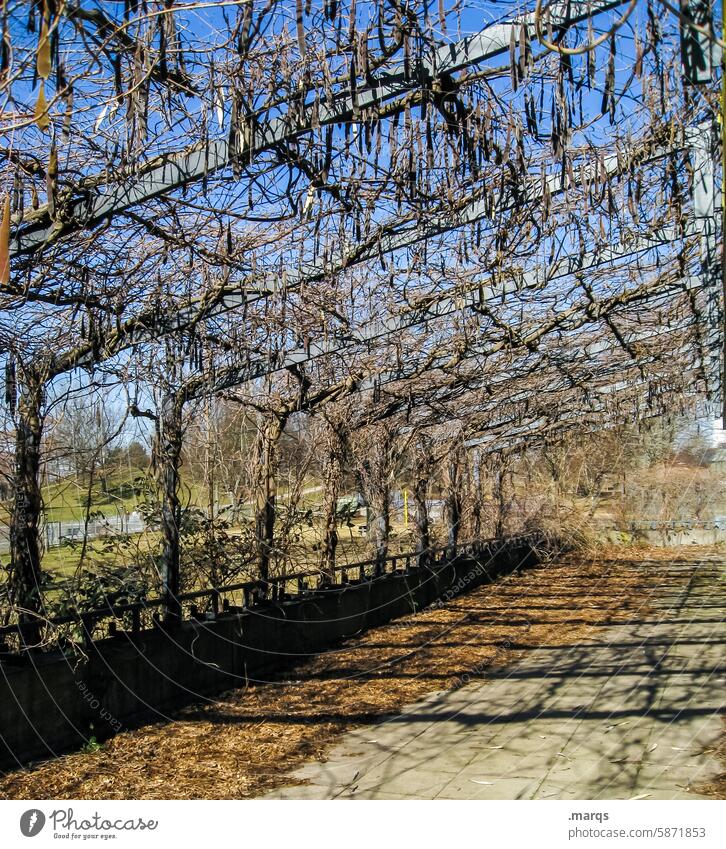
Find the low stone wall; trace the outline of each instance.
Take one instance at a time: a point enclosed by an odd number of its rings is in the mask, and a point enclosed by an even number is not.
[[[173,629],[144,631],[135,639],[126,634],[95,642],[86,659],[67,658],[57,653],[28,657],[21,666],[0,661],[0,767],[6,769],[82,746],[92,737],[103,740],[125,727],[159,719],[184,705],[254,681],[269,680],[275,673],[364,630],[417,611],[536,561],[530,542],[516,539],[492,545],[475,558],[463,556],[405,573],[388,574],[376,579],[313,592],[288,602],[257,606],[241,612],[222,614],[212,621],[188,621]]]
[[[603,538],[609,543],[615,544],[630,545],[637,543],[653,546],[661,546],[665,547],[690,545],[711,546],[726,543],[726,529],[713,522],[694,523],[690,526],[676,523],[659,524],[654,522],[651,527],[648,523],[641,523],[636,526],[630,526],[619,528],[607,528],[602,531]]]

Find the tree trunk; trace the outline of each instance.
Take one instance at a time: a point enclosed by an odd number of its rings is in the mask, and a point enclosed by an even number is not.
[[[367,515],[368,536],[372,543],[375,561],[375,575],[384,573],[390,533],[390,494],[395,452],[394,447],[395,433],[390,427],[382,426],[368,430],[358,447],[360,479],[368,508]]]
[[[503,538],[505,529],[506,509],[505,486],[506,467],[503,463],[498,466],[496,473],[495,496],[497,507],[495,527],[495,537],[499,539]]]
[[[216,534],[215,530],[216,514],[216,493],[215,456],[212,446],[213,435],[212,430],[212,417],[210,409],[211,400],[207,397],[205,407],[204,467],[203,472],[207,503],[207,518],[205,543],[208,547],[211,554],[209,573],[209,579],[213,587],[217,587],[220,582],[218,567],[218,560],[216,556]]]
[[[455,456],[449,463],[447,474],[448,479],[446,505],[448,532],[448,544],[451,549],[455,550],[457,545],[461,523],[461,493],[460,466],[459,457]]]
[[[386,558],[388,555],[388,540],[391,530],[390,514],[388,508],[388,503],[384,507],[381,503],[374,511],[371,521],[371,537],[376,560],[376,575],[382,575],[385,570]]]
[[[258,565],[260,580],[266,582],[269,578],[269,571],[274,545],[274,534],[276,515],[276,464],[277,446],[284,427],[284,418],[274,417],[264,423],[261,429],[259,444],[259,468],[256,516],[256,535],[258,550]]]
[[[482,484],[481,467],[479,453],[477,449],[472,452],[471,459],[471,478],[472,500],[472,535],[473,539],[478,540],[481,536],[482,502]]]
[[[42,587],[41,552],[39,532],[42,509],[42,500],[39,475],[40,471],[40,450],[43,427],[43,420],[41,412],[44,396],[43,382],[35,375],[27,376],[19,396],[16,417],[14,497],[10,526],[10,565],[9,588],[11,603],[20,609],[19,620],[22,627],[23,639],[28,647],[39,643],[39,617],[43,608]]]
[[[182,424],[182,401],[174,395],[169,395],[164,398],[161,413],[159,439],[159,462],[162,491],[161,529],[163,542],[161,561],[162,596],[164,600],[165,618],[172,623],[181,617],[181,605],[179,600],[180,584],[180,538],[181,506],[179,494],[181,456],[183,439]]]
[[[375,569],[377,575],[383,574],[385,567],[385,562],[388,552],[388,544],[390,531],[389,493],[387,489],[384,493],[380,493],[378,497],[371,499],[370,506],[369,534],[373,545],[376,564]]]
[[[419,556],[419,566],[424,564],[431,544],[430,535],[430,526],[426,502],[429,483],[429,478],[418,475],[415,480],[412,490],[412,497],[414,504],[414,520],[416,531],[416,551]]]
[[[341,459],[335,448],[331,447],[324,466],[324,482],[326,505],[324,521],[324,534],[321,561],[321,569],[324,581],[328,583],[334,583],[337,545],[338,541],[337,518],[337,508],[342,470]]]

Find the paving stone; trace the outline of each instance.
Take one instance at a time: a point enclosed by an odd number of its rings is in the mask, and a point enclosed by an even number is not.
[[[560,785],[554,782],[545,781],[540,783],[531,798],[545,800],[564,800],[577,799],[581,798],[580,789],[570,785]]]
[[[693,789],[723,769],[717,760],[703,751],[721,735],[726,699],[726,652],[722,634],[726,613],[726,581],[714,582],[709,570],[691,582],[690,595],[682,591],[643,600],[660,608],[645,615],[636,611],[629,623],[600,626],[596,637],[576,647],[546,647],[525,654],[519,664],[450,692],[435,692],[401,712],[396,718],[349,733],[330,752],[328,762],[308,764],[293,776],[313,783],[276,790],[269,798],[548,799],[702,799]],[[708,592],[702,591],[698,581],[709,581]],[[673,567],[680,575],[684,566]]]
[[[422,796],[426,798],[434,798],[457,774],[457,770],[445,771],[435,771],[424,768],[402,768],[396,761],[392,760],[367,772],[352,783],[350,793],[369,790],[381,793],[389,792],[398,794]]]
[[[378,761],[371,759],[355,759],[351,758],[307,765],[294,773],[295,778],[307,781],[312,784],[335,787],[348,784],[355,781],[357,777],[373,767],[378,765]]]
[[[478,783],[489,779],[475,779],[458,776],[446,785],[438,794],[436,798],[441,799],[494,800],[530,799],[536,791],[539,782],[535,779],[525,778],[506,778],[495,780],[488,784]]]
[[[459,772],[460,777],[473,780],[477,779],[489,781],[493,781],[505,778],[525,778],[534,779],[540,777],[547,769],[546,759],[540,756],[514,757],[508,753],[504,752],[489,758],[474,759]]]
[[[279,788],[261,798],[270,799],[303,800],[321,800],[330,798],[329,789],[315,785],[293,785]]]
[[[398,794],[388,791],[382,792],[366,790],[367,791],[357,791],[353,793],[344,793],[336,797],[337,800],[368,800],[389,801],[393,800],[410,801],[422,801],[429,802],[431,798],[424,796],[417,796],[413,794]]]

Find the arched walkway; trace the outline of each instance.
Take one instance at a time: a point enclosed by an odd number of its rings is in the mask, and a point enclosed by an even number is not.
[[[505,668],[484,672],[484,679],[420,700],[390,721],[349,733],[323,763],[309,764],[295,774],[307,784],[279,789],[269,796],[276,798],[609,799],[693,799],[719,792],[713,780],[725,768],[710,750],[720,742],[726,705],[726,573],[721,562],[662,563],[659,578],[624,623],[603,622],[591,628],[591,634],[576,645],[539,645]],[[653,563],[639,567],[652,581]]]

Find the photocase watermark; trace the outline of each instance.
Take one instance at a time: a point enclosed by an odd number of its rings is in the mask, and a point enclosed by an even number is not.
[[[456,597],[465,593],[472,583],[485,576],[491,580],[499,576],[496,567],[497,559],[495,555],[487,560],[475,560],[475,565],[437,598],[425,606],[413,611],[409,616],[418,617],[431,612],[435,612],[443,608]],[[403,629],[409,626],[407,621],[393,620],[386,626],[395,629]],[[530,622],[518,623],[526,629],[532,626]],[[501,645],[506,649],[510,645]]]
[[[488,567],[494,565],[494,558],[490,558],[488,562],[480,561],[475,561],[477,564],[464,575],[460,577],[458,581],[447,589],[440,599],[435,602],[432,606],[442,606],[454,598],[454,597],[463,593],[473,581],[485,575],[491,579],[496,573],[492,573]]]
[[[122,728],[121,722],[110,713],[107,709],[102,706],[100,701],[82,679],[74,681],[82,697],[91,709],[97,712],[100,718],[107,722],[114,732],[119,732]]]
[[[490,557],[488,561],[475,561],[476,565],[463,575],[440,596],[429,604],[414,611],[409,615],[416,616],[421,616],[429,612],[434,612],[443,608],[455,597],[462,594],[469,586],[473,582],[484,575],[490,577],[494,574],[491,569],[495,562],[495,558]],[[395,628],[406,628],[408,623],[398,620],[394,620],[388,623],[388,627]]]
[[[483,660],[468,671],[457,677],[457,678],[451,688],[455,690],[465,686],[467,684],[474,678],[481,676],[484,671],[492,664],[493,660],[491,657]]]
[[[46,822],[45,814],[40,809],[30,809],[22,814],[20,820],[20,830],[24,837],[33,837],[40,833],[44,827]]]
[[[79,840],[99,839],[104,840],[114,839],[121,833],[155,831],[159,825],[159,820],[137,817],[123,817],[109,818],[96,811],[91,815],[76,815],[73,808],[54,809],[47,815],[39,809],[31,809],[24,812],[20,819],[20,831],[26,837],[33,837],[40,833],[48,822],[52,830],[54,839]]]

